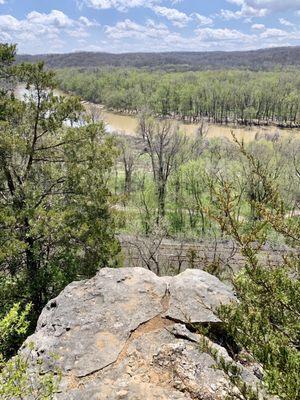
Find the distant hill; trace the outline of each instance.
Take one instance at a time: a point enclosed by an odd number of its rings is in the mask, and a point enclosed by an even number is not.
[[[22,55],[17,55],[17,62],[27,61],[32,62],[39,60],[43,60],[48,67],[53,68],[75,67],[84,68],[89,68],[105,66],[145,68],[152,69],[179,70],[197,70],[212,69],[235,68],[247,68],[253,70],[268,70],[277,66],[279,67],[300,66],[300,46],[295,47],[285,47],[265,49],[250,51],[218,52],[175,52],[153,53],[130,53],[118,54],[91,52],[77,52],[65,54]]]

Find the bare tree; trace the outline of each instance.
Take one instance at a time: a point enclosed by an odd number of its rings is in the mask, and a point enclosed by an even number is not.
[[[85,106],[85,114],[88,119],[91,123],[96,123],[103,119],[102,109],[100,105],[91,103],[86,103]]]
[[[163,273],[163,261],[161,257],[161,249],[164,238],[166,234],[165,229],[161,226],[157,226],[156,230],[152,232],[150,236],[144,237],[140,235],[130,236],[120,238],[123,248],[126,248],[127,257],[136,258],[138,259],[139,263],[138,265],[143,267],[155,273],[159,276]]]
[[[199,125],[197,126],[196,133],[196,139],[200,139],[202,140],[206,138],[208,134],[209,130],[209,126],[208,125],[204,120],[202,117],[200,121],[199,120]]]
[[[200,157],[205,149],[208,145],[209,141],[207,137],[208,136],[209,128],[208,124],[203,120],[205,119],[201,119],[198,125],[193,138],[191,142],[191,144],[190,148],[192,157],[196,158]]]
[[[180,134],[178,125],[168,120],[164,120],[158,121],[144,114],[140,117],[139,126],[139,133],[145,145],[145,151],[150,155],[153,176],[156,187],[157,193],[158,210],[157,219],[158,221],[165,216],[165,211],[166,191],[168,179],[171,173],[176,167],[176,162],[181,149],[184,145],[186,138]]]
[[[138,176],[137,183],[138,185],[139,211],[142,228],[145,235],[149,235],[154,227],[155,223],[153,219],[153,214],[155,217],[155,211],[152,204],[152,197],[146,189],[146,173],[144,172]]]
[[[131,193],[132,189],[132,176],[134,168],[134,167],[139,156],[139,155],[133,148],[132,143],[130,143],[131,138],[127,138],[123,137],[124,138],[120,138],[118,143],[121,151],[121,158],[123,163],[125,176],[124,187],[124,192],[127,196]]]

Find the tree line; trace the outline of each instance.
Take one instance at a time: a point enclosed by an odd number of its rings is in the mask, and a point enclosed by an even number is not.
[[[176,73],[169,73],[160,71],[152,72],[133,69],[107,68],[90,70],[66,69],[58,71],[59,86],[64,90],[76,94],[89,101],[104,104],[107,108],[120,112],[137,113],[146,108],[153,112],[156,116],[174,118],[188,122],[197,122],[204,118],[210,122],[225,124],[234,123],[245,125],[263,125],[274,124],[285,127],[300,126],[300,71],[289,71],[257,72],[233,70],[229,71],[211,71]]]
[[[238,69],[263,70],[272,70],[275,68],[292,67],[296,67],[300,65],[300,46],[290,47],[271,48],[249,51],[235,51],[181,52],[131,53],[118,54],[94,52],[76,52],[64,54],[21,55],[17,56],[17,62],[32,62],[43,61],[48,68],[63,68],[67,67],[88,68],[92,68],[104,66],[119,67],[142,68],[152,70],[179,71],[192,71],[212,69],[230,69],[234,68]]]

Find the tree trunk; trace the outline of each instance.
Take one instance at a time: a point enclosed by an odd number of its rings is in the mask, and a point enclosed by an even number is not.
[[[166,188],[166,184],[164,181],[160,180],[158,183],[158,213],[157,222],[158,224],[159,220],[165,216],[165,206]]]
[[[128,195],[131,193],[132,187],[132,170],[130,169],[125,169],[125,175],[124,192],[127,196]]]

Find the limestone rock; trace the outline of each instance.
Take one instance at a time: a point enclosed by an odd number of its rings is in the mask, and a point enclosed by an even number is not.
[[[53,369],[53,361],[48,355],[53,354],[57,355],[56,365],[61,369],[63,377],[57,400],[115,400],[119,399],[132,400],[189,400],[197,398],[204,400],[224,399],[230,384],[223,372],[214,368],[215,361],[207,354],[200,351],[199,342],[200,336],[190,328],[196,323],[221,323],[214,312],[217,306],[235,300],[234,296],[227,287],[216,278],[201,270],[188,270],[175,277],[158,277],[153,273],[142,268],[132,268],[114,269],[104,268],[92,279],[70,284],[57,298],[50,301],[41,314],[36,331],[27,341],[35,343],[37,355],[44,359],[45,368]],[[255,383],[257,379],[249,367],[245,372]],[[229,358],[225,349],[221,348],[223,353]]]

